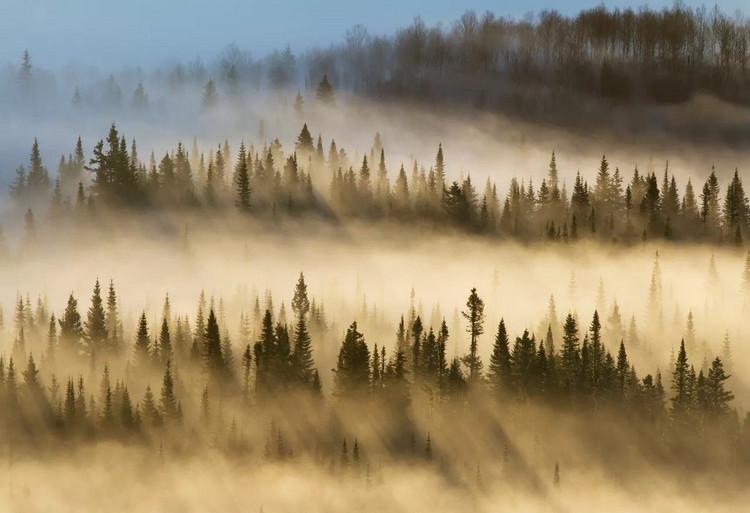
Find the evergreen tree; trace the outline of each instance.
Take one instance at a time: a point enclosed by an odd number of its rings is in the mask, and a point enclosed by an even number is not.
[[[568,314],[564,324],[563,344],[560,357],[561,363],[561,370],[563,379],[563,383],[568,392],[573,394],[575,387],[581,364],[580,360],[581,356],[578,343],[579,339],[577,325],[576,321],[572,314]]]
[[[369,384],[369,352],[363,335],[357,330],[357,323],[353,322],[347,330],[346,335],[339,351],[335,373],[335,395],[342,398],[355,396],[366,390]]]
[[[173,359],[173,352],[169,328],[166,315],[163,319],[159,339],[159,352],[158,357],[162,363],[166,363]]]
[[[325,104],[332,105],[335,100],[334,90],[326,74],[324,74],[317,88],[316,96],[318,100]]]
[[[302,128],[298,137],[295,145],[295,149],[300,156],[306,157],[312,154],[315,150],[314,142],[311,134],[306,123],[305,123]]]
[[[304,274],[300,273],[298,281],[296,285],[291,305],[293,311],[298,318],[306,316],[310,309],[310,303],[307,292],[307,286],[304,279]]]
[[[511,361],[508,337],[504,321],[501,318],[495,340],[490,361],[488,379],[492,388],[499,392],[507,391],[511,383]]]
[[[677,358],[675,362],[672,377],[672,389],[674,394],[671,400],[672,404],[671,410],[674,417],[678,418],[686,414],[689,410],[691,406],[693,392],[690,379],[690,374],[684,340],[681,343]]]
[[[37,139],[35,137],[32,147],[28,172],[25,184],[25,190],[35,198],[44,193],[47,193],[49,186],[49,177],[47,169],[43,164]]]
[[[482,364],[481,360],[478,354],[478,337],[483,334],[484,316],[484,303],[477,293],[475,288],[472,289],[466,304],[466,310],[462,312],[462,316],[467,320],[468,324],[466,330],[470,335],[470,348],[469,353],[461,360],[468,369],[468,378],[471,383],[481,378]]]
[[[89,347],[89,351],[92,355],[97,354],[102,350],[106,342],[107,335],[106,324],[106,316],[103,305],[99,281],[97,278],[91,299],[91,305],[87,313],[87,319],[85,323],[86,337]]]
[[[148,331],[148,327],[145,313],[143,311],[139,321],[135,345],[135,362],[138,367],[142,368],[146,367],[151,360],[150,356],[151,348],[151,343]]]
[[[204,359],[204,365],[213,378],[220,378],[224,376],[224,361],[222,353],[221,340],[218,323],[212,307],[209,314],[205,330],[205,346],[203,351]]]
[[[108,344],[111,349],[117,349],[119,345],[121,329],[117,304],[117,298],[113,281],[110,281],[107,299],[107,309],[105,318],[105,322],[107,333],[107,338]]]
[[[62,317],[59,321],[60,329],[60,341],[62,346],[71,354],[77,354],[79,345],[84,333],[80,315],[77,309],[77,301],[71,293],[68,299],[67,305]]]
[[[238,209],[242,211],[247,211],[251,208],[250,199],[251,192],[250,183],[250,179],[245,146],[242,141],[239,151],[234,176],[234,182],[236,194],[236,199],[235,203]]]
[[[161,391],[160,404],[160,412],[162,417],[166,420],[172,420],[176,418],[178,413],[178,405],[174,390],[174,385],[171,370],[171,363],[168,359],[166,362]]]
[[[730,411],[729,402],[734,399],[734,394],[725,388],[725,383],[730,377],[725,373],[722,361],[717,357],[713,360],[709,370],[706,385],[707,404],[709,413],[716,415],[726,414]]]
[[[307,384],[311,382],[314,369],[314,362],[312,352],[311,338],[308,332],[304,315],[299,315],[294,334],[294,349],[292,355],[292,375],[295,380],[300,383]]]

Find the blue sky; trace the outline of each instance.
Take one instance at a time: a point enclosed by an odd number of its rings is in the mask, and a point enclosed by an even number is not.
[[[23,49],[28,48],[36,62],[43,67],[54,68],[72,61],[108,67],[108,61],[119,65],[152,65],[171,58],[190,59],[194,57],[211,58],[232,42],[259,55],[289,44],[295,52],[341,40],[347,28],[359,23],[364,24],[372,33],[385,34],[408,23],[418,14],[428,23],[449,22],[469,8],[482,12],[489,10],[499,15],[519,17],[529,12],[551,7],[567,14],[603,3],[598,0],[526,0],[522,2],[502,0],[388,0],[364,1],[322,0],[315,1],[239,0],[0,0],[0,65],[17,60]],[[747,0],[726,0],[718,2],[721,8],[730,14],[747,4]],[[603,2],[609,6],[642,6],[644,1]],[[650,7],[659,8],[673,4],[669,1],[648,1]],[[695,6],[703,3],[686,0],[685,4]]]

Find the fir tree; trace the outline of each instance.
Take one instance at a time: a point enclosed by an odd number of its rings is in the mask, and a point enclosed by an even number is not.
[[[339,352],[335,374],[335,394],[339,397],[347,397],[356,395],[367,389],[369,382],[369,352],[363,335],[358,331],[356,321],[348,328]]]
[[[77,309],[77,302],[72,293],[68,299],[67,305],[63,314],[62,318],[58,320],[60,327],[60,341],[63,347],[72,354],[76,354],[78,350],[79,344],[84,334],[80,315]]]
[[[242,211],[247,211],[251,208],[250,199],[251,192],[250,185],[250,179],[245,146],[242,141],[239,151],[234,176],[234,183],[236,195],[236,199],[235,203],[238,209]]]
[[[224,365],[224,360],[222,355],[221,338],[218,323],[212,307],[209,314],[205,330],[205,346],[203,351],[205,367],[214,378],[219,378],[223,377]]]
[[[482,367],[482,363],[478,353],[478,337],[483,334],[484,316],[484,303],[477,293],[475,288],[473,288],[466,303],[466,310],[462,312],[462,316],[467,320],[468,324],[466,330],[470,335],[470,348],[469,353],[461,360],[468,369],[468,377],[469,381],[476,381],[481,377]]]
[[[165,420],[174,420],[177,416],[178,410],[178,406],[174,391],[174,385],[171,370],[171,363],[169,359],[166,362],[161,391],[160,402],[160,413]]]
[[[690,374],[684,340],[681,343],[677,358],[675,362],[672,377],[672,389],[674,394],[671,400],[672,404],[671,412],[677,419],[687,413],[691,405],[693,391],[691,385],[689,373]]]
[[[87,313],[87,319],[85,323],[86,337],[89,347],[90,354],[98,354],[105,344],[107,336],[106,323],[106,316],[103,305],[99,281],[97,278],[91,299],[91,305]]]
[[[136,365],[142,368],[147,366],[151,359],[151,344],[145,312],[143,311],[139,321],[135,344],[135,353],[134,357]]]
[[[504,321],[501,318],[495,340],[490,361],[488,379],[492,388],[499,392],[507,391],[511,382],[511,361],[508,337]]]

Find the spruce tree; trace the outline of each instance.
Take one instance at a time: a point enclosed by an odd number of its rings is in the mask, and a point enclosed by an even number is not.
[[[482,367],[482,363],[478,353],[478,337],[483,334],[484,316],[484,303],[477,293],[475,288],[472,289],[466,304],[466,310],[462,312],[462,316],[467,320],[468,324],[466,330],[470,335],[470,346],[469,353],[461,360],[468,369],[468,378],[470,382],[476,382],[481,377]]]
[[[684,340],[682,340],[672,374],[672,390],[674,394],[671,400],[672,405],[671,410],[674,417],[678,418],[686,414],[689,410],[691,406],[692,396],[693,392],[690,380],[690,372]]]
[[[159,339],[159,354],[158,356],[162,363],[166,363],[173,359],[173,352],[169,328],[166,315],[163,319]]]
[[[107,338],[106,321],[106,316],[101,295],[101,290],[98,278],[95,283],[91,300],[91,305],[87,313],[87,319],[85,323],[86,335],[90,353],[97,354],[103,349]]]
[[[155,426],[161,424],[161,417],[156,403],[155,398],[150,386],[147,385],[145,394],[141,404],[142,404],[142,413],[144,421],[150,426]]]
[[[315,149],[313,139],[311,134],[306,123],[305,123],[302,128],[298,137],[295,145],[295,149],[299,154],[305,158],[313,153]]]
[[[168,359],[166,362],[161,391],[160,402],[160,412],[165,420],[174,420],[177,416],[178,406],[174,391],[174,385],[171,370],[171,363]]]
[[[299,383],[304,384],[310,384],[314,367],[314,362],[312,354],[311,338],[308,332],[304,315],[299,315],[294,334],[294,349],[292,355],[292,368],[291,370],[293,379]]]
[[[574,392],[580,367],[580,362],[581,356],[578,343],[579,339],[577,325],[576,321],[572,314],[568,314],[564,323],[563,344],[560,357],[561,365],[561,370],[565,388],[570,393]]]
[[[734,399],[734,394],[725,387],[725,383],[729,378],[724,369],[723,364],[718,356],[713,360],[709,370],[706,385],[707,404],[709,412],[714,415],[721,415],[730,412],[729,402]]]
[[[369,384],[369,352],[363,335],[358,330],[357,323],[353,322],[348,328],[339,352],[335,374],[335,396],[340,397],[348,397],[355,396],[366,390]]]
[[[508,337],[504,321],[505,320],[501,319],[495,339],[490,360],[488,379],[491,386],[494,390],[501,393],[508,390],[511,382],[511,362]]]
[[[136,336],[135,349],[135,363],[138,367],[145,368],[151,360],[151,343],[148,331],[148,326],[145,313],[144,311],[140,317]]]
[[[80,315],[77,309],[77,301],[71,293],[70,295],[65,310],[61,319],[59,319],[60,331],[60,340],[63,347],[72,354],[76,354],[78,350],[79,345],[84,333]]]
[[[105,323],[107,331],[107,337],[108,345],[111,350],[116,350],[119,346],[121,334],[116,292],[115,291],[113,280],[110,280],[107,301],[107,308],[105,320]]]
[[[203,351],[204,359],[204,365],[214,379],[223,377],[224,361],[222,354],[221,339],[218,323],[213,308],[210,309],[205,331],[205,346]]]
[[[307,292],[307,286],[304,279],[304,274],[300,273],[298,281],[296,285],[291,305],[293,311],[297,317],[305,317],[310,309],[310,303]]]
[[[249,211],[251,206],[250,199],[251,194],[249,168],[248,167],[246,151],[244,142],[241,142],[234,174],[234,184],[236,196],[235,204],[238,209],[245,212]]]

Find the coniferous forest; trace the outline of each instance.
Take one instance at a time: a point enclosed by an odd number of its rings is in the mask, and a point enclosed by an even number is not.
[[[254,52],[248,35],[211,58],[175,55],[172,61],[110,62],[101,67],[62,63],[33,49],[14,54],[0,73],[0,109],[6,129],[0,137],[0,512],[165,511],[207,512],[494,511],[743,511],[750,498],[750,202],[742,184],[748,181],[750,25],[741,13],[676,4],[660,10],[606,7],[525,15],[459,13],[449,23],[415,19],[381,35],[359,24],[327,43]]]

